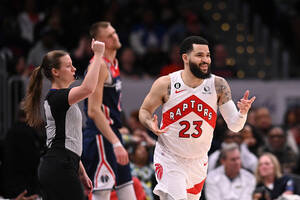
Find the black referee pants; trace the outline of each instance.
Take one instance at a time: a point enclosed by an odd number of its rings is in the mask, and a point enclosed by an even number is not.
[[[80,157],[74,153],[68,150],[64,149],[50,149],[42,158],[39,167],[38,173],[41,186],[43,200],[84,200],[84,194],[82,185],[79,179],[78,172]]]

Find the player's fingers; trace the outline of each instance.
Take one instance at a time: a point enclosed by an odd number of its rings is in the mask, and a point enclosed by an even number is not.
[[[246,93],[245,91],[243,99],[247,100],[249,95],[249,90],[246,90]]]
[[[167,127],[163,129],[160,129],[162,133],[164,133],[168,131],[169,129],[169,127]]]
[[[157,122],[157,116],[158,115],[154,114],[153,119],[154,122]]]
[[[251,105],[253,103],[256,98],[256,96],[254,96],[250,99]]]
[[[155,132],[158,134],[162,134],[167,132],[168,130],[168,128],[164,128],[166,129],[159,129]]]

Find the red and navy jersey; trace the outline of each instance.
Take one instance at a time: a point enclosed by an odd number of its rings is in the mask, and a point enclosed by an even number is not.
[[[120,106],[121,90],[122,86],[120,78],[120,74],[118,65],[118,61],[115,59],[113,63],[104,57],[103,58],[104,60],[108,69],[109,73],[108,77],[104,84],[103,95],[102,106],[102,110],[105,115],[106,118],[110,125],[116,127],[116,128],[120,128],[122,127],[121,118],[121,104]],[[92,119],[89,118],[87,114],[88,104],[87,98],[85,101],[84,108],[86,115],[87,115],[86,128],[91,129],[97,130],[97,128]]]

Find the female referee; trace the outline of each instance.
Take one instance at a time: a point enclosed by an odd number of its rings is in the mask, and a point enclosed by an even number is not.
[[[41,66],[36,68],[31,75],[28,89],[23,104],[23,108],[26,113],[26,120],[30,126],[37,127],[42,125],[40,107],[43,73],[47,79],[51,80],[51,87],[44,101],[44,108],[46,120],[47,146],[47,151],[41,159],[38,173],[42,191],[43,200],[63,200],[67,199],[78,200],[84,200],[84,193],[89,194],[92,190],[92,184],[86,173],[80,160],[82,149],[82,118],[80,109],[76,103],[86,98],[93,93],[96,87],[99,72],[105,47],[104,43],[92,40],[91,47],[94,52],[94,61],[90,64],[88,72],[85,78],[80,86],[68,88],[75,79],[75,74],[76,68],[72,65],[72,61],[68,53],[59,50],[51,51],[44,56]],[[82,184],[85,187],[83,192]]]

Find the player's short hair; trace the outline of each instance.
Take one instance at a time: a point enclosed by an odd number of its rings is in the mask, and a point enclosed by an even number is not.
[[[193,44],[196,44],[209,45],[208,41],[202,37],[200,36],[188,36],[190,37],[185,38],[180,45],[180,55],[188,53],[192,51],[193,49]]]
[[[90,35],[92,38],[96,38],[99,33],[100,35],[99,28],[107,28],[110,24],[110,22],[104,21],[99,21],[101,22],[97,22],[91,25],[90,30]]]

